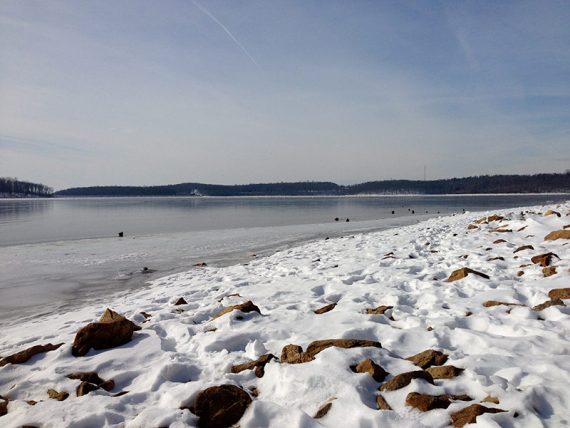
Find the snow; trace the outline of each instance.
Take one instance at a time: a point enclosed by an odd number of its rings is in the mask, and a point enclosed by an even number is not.
[[[547,300],[550,289],[569,287],[568,240],[543,241],[545,235],[570,223],[570,202],[557,206],[524,208],[433,218],[416,225],[313,242],[231,266],[199,268],[154,280],[148,288],[117,293],[107,301],[61,313],[45,314],[23,322],[3,325],[0,335],[0,355],[4,356],[36,344],[65,342],[60,349],[33,357],[28,363],[0,367],[0,395],[10,399],[7,416],[0,417],[1,426],[41,425],[45,427],[146,426],[196,427],[197,417],[182,407],[190,406],[200,391],[210,386],[228,383],[260,391],[238,424],[242,427],[444,427],[450,424],[449,414],[492,395],[499,399],[499,404],[483,403],[508,412],[478,416],[477,422],[480,427],[570,427],[570,340],[570,307],[554,306],[538,312],[530,308]],[[349,367],[369,357],[392,375],[420,369],[404,358],[428,349],[438,349],[450,355],[447,363],[466,369],[460,376],[431,384],[415,379],[406,388],[382,394],[393,411],[376,410],[375,398],[380,384],[367,374],[353,373]],[[71,347],[77,329],[99,317],[107,306],[143,326],[128,344],[109,350],[91,351],[84,357],[72,357]],[[285,344],[296,344],[305,348],[314,340],[335,338],[378,340],[383,348],[328,348],[317,355],[314,361],[300,364],[269,362],[261,379],[251,371],[232,374],[230,366],[252,360],[268,352],[279,357]],[[469,394],[474,400],[423,413],[405,405],[405,396],[412,391],[433,394]],[[114,391],[99,390],[82,397],[74,397],[78,382],[64,376],[75,371],[96,371],[104,379],[115,379]],[[551,251],[561,257],[553,261],[558,274],[545,278],[539,265],[530,265],[530,257]],[[234,312],[212,319],[222,308],[252,300],[260,309],[262,314]],[[453,270],[466,266],[491,276],[488,280],[473,274],[451,283],[445,281]],[[476,219],[496,213],[506,216],[504,221],[481,224],[474,231],[466,228]],[[47,398],[48,388],[71,393],[67,400],[60,402]],[[382,305],[395,306],[384,315],[367,315],[364,310]],[[326,402],[333,402],[329,413],[319,420],[312,417]],[[488,299],[526,305],[483,307]],[[329,303],[338,303],[332,311],[317,316],[313,311]],[[490,230],[507,223],[511,233],[497,233]],[[562,217],[540,215],[549,208],[562,213]],[[519,246],[531,244],[535,249],[513,253]],[[184,297],[187,305],[173,306],[179,297]],[[130,391],[118,398],[110,395],[120,391]],[[152,315],[145,323],[143,311]],[[39,401],[32,407],[25,400]],[[492,243],[502,237],[507,243]],[[535,213],[521,216],[527,209]],[[394,258],[383,256],[393,251]],[[506,260],[488,260],[500,256]]]

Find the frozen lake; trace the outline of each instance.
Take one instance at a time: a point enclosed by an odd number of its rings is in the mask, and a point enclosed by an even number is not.
[[[104,299],[111,293],[144,286],[147,280],[192,268],[193,264],[204,261],[210,264],[227,264],[240,262],[308,240],[357,232],[382,229],[413,223],[437,215],[561,202],[570,199],[568,195],[498,195],[494,196],[416,196],[346,197],[172,198],[87,198],[0,200],[0,319],[64,309],[91,299]],[[143,273],[143,267],[149,267],[150,273]],[[124,238],[117,237],[117,232],[124,232]]]

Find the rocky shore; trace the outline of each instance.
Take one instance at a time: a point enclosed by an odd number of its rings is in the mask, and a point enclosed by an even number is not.
[[[462,427],[474,422],[480,426],[560,427],[570,423],[570,307],[570,203],[555,206],[524,208],[437,218],[397,229],[313,242],[244,264],[226,267],[195,266],[191,271],[155,280],[150,288],[124,295],[100,307],[85,307],[72,312],[40,316],[29,322],[2,328],[0,346],[0,425],[6,427],[36,426],[41,427],[193,427],[348,427]]]

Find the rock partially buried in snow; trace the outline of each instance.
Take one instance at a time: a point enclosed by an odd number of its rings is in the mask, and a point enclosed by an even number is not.
[[[549,209],[544,214],[544,216],[556,215],[557,217],[561,217],[561,214],[559,212]]]
[[[220,317],[235,310],[238,310],[244,313],[255,312],[261,314],[259,307],[255,305],[252,301],[247,301],[247,302],[237,305],[230,306],[226,307],[219,312],[213,319],[219,318]]]
[[[542,270],[544,277],[548,277],[556,274],[557,273],[556,268],[557,267],[551,266],[547,266],[549,267],[544,267]]]
[[[498,413],[506,411],[501,409],[495,408],[491,408],[477,404],[473,404],[465,408],[450,415],[452,420],[453,426],[457,428],[461,428],[465,425],[475,423],[477,416],[481,415],[485,413]]]
[[[315,415],[312,417],[315,419],[319,419],[324,417],[329,412],[332,407],[332,402],[328,402],[319,408]]]
[[[485,274],[466,267],[453,271],[447,280],[447,282],[452,282],[467,277],[468,274],[472,274],[480,276],[486,279],[489,279],[489,276]]]
[[[133,332],[141,329],[141,328],[123,316],[107,308],[98,322],[90,323],[80,329],[76,335],[72,348],[72,355],[76,356],[84,356],[92,348],[97,350],[113,348],[128,343],[132,338]]]
[[[446,365],[444,366],[430,367],[426,369],[426,372],[430,374],[433,379],[450,379],[455,377],[461,374],[464,370],[463,368],[459,368],[451,365]]]
[[[347,349],[359,347],[374,347],[381,348],[380,342],[367,340],[351,339],[327,339],[311,342],[307,348],[306,352],[304,352],[301,346],[290,344],[285,346],[282,350],[280,361],[283,363],[295,364],[309,362],[313,360],[318,353],[330,347],[337,347]]]
[[[517,248],[517,249],[512,252],[515,253],[526,250],[534,250],[534,247],[531,245],[524,245]]]
[[[382,395],[377,395],[376,398],[376,402],[378,410],[381,410],[388,411],[392,410],[391,406],[390,406]]]
[[[548,308],[552,306],[566,306],[562,300],[558,298],[554,299],[548,300],[541,304],[537,305],[532,308],[535,311],[541,311]]]
[[[53,389],[48,389],[47,393],[50,399],[53,399],[59,401],[63,401],[69,397],[69,393],[68,393],[64,391],[59,392]]]
[[[181,297],[173,304],[176,306],[182,305],[186,305],[187,304],[186,300],[182,297]]]
[[[230,427],[239,421],[252,401],[248,393],[239,387],[227,384],[223,385],[210,387],[199,393],[194,405],[193,413],[199,417],[198,426],[202,428],[215,428]]]
[[[355,366],[351,366],[352,370],[357,373],[368,373],[374,380],[378,382],[382,382],[389,373],[387,372],[380,366],[370,359],[365,359]]]
[[[498,244],[507,242],[506,240],[502,239],[498,239],[494,241],[493,244]]]
[[[525,305],[518,303],[503,302],[503,301],[490,300],[483,303],[484,308],[485,307],[504,306],[525,306]]]
[[[441,395],[433,396],[435,395],[422,394],[415,392],[411,392],[406,397],[406,405],[407,405],[423,412],[435,409],[447,409],[452,402],[456,400],[461,401],[470,401],[473,399],[466,395]]]
[[[530,259],[533,264],[538,264],[543,267],[548,267],[551,263],[552,257],[561,258],[556,254],[551,252],[543,254],[534,256]]]
[[[271,354],[266,354],[261,356],[257,360],[246,363],[241,364],[232,366],[231,371],[233,373],[239,373],[245,370],[255,370],[256,377],[263,377],[264,373],[264,369],[265,365],[271,361],[271,360],[277,358]]]
[[[43,345],[35,345],[31,347],[0,359],[0,367],[4,366],[8,364],[21,364],[26,362],[35,355],[42,353],[44,353],[58,349],[64,343],[60,343],[55,345],[50,343]]]
[[[415,371],[403,373],[396,376],[390,380],[384,383],[379,387],[380,391],[394,391],[402,388],[410,384],[412,380],[417,379],[422,379],[426,381],[431,384],[433,384],[433,379],[430,374],[422,370],[418,371]]]
[[[313,360],[313,358],[305,354],[301,346],[292,344],[290,344],[285,346],[282,350],[280,361],[282,363],[296,364],[308,362]]]
[[[545,236],[544,240],[551,240],[566,239],[570,239],[570,230],[558,230],[550,232],[548,235]]]
[[[562,300],[566,299],[570,299],[570,288],[560,288],[558,289],[553,289],[549,291],[548,296],[553,300],[558,299],[562,299]]]
[[[393,306],[389,306],[384,305],[374,308],[370,308],[366,309],[366,313],[372,315],[382,315],[388,310],[393,308]]]
[[[8,412],[7,408],[8,406],[9,401],[8,399],[1,396],[0,397],[0,417],[6,415]]]
[[[439,351],[430,349],[409,357],[405,359],[409,361],[423,369],[427,368],[434,365],[439,366],[443,365],[447,360],[449,356]]]
[[[332,303],[313,311],[316,314],[323,314],[333,310],[336,306],[337,305],[336,303]]]

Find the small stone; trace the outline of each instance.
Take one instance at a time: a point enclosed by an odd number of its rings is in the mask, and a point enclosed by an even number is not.
[[[516,275],[519,277],[524,275],[524,271],[521,270],[517,272]]]
[[[319,419],[323,417],[329,412],[332,407],[332,402],[329,402],[320,407],[316,413],[313,417],[315,419]]]
[[[562,300],[566,299],[570,299],[570,288],[560,288],[558,289],[553,289],[549,291],[548,296],[553,300],[558,299],[562,299]]]
[[[196,399],[193,411],[199,418],[198,427],[229,427],[237,423],[243,415],[252,401],[249,395],[242,389],[234,385],[223,385],[210,387],[199,393]]]
[[[557,267],[551,266],[547,267],[544,267],[542,270],[544,277],[548,277],[556,274],[557,273],[556,268]]]
[[[570,230],[566,230],[562,229],[564,230],[559,230],[550,232],[549,234],[545,236],[544,240],[551,240],[566,239],[570,239]]]
[[[483,273],[464,267],[457,270],[453,271],[447,280],[447,282],[451,282],[464,278],[469,274],[472,274],[480,276],[486,279],[489,279],[489,276]]]
[[[537,255],[531,258],[531,262],[534,264],[538,264],[542,267],[545,267],[550,266],[553,257],[560,259],[560,257],[554,253],[550,252],[549,253],[541,254],[542,255]]]
[[[53,389],[48,389],[47,393],[50,399],[53,399],[59,401],[63,401],[69,397],[69,393],[65,392],[66,391],[59,392]]]
[[[478,226],[477,226],[473,224],[469,224],[467,228],[469,230],[478,229]]]
[[[390,406],[382,395],[378,395],[376,396],[376,400],[377,408],[380,410],[388,411],[392,410],[391,406]]]
[[[382,367],[377,364],[371,359],[365,359],[357,365],[351,367],[352,370],[357,373],[368,373],[374,380],[378,382],[382,382],[389,373],[385,371]]]
[[[491,408],[477,404],[473,404],[465,408],[450,415],[452,420],[453,426],[456,428],[461,428],[468,424],[475,423],[477,416],[481,415],[485,413],[494,413],[505,412],[504,410],[496,408]]]
[[[336,303],[332,303],[313,311],[316,314],[323,314],[327,312],[331,311],[335,308],[337,304]]]
[[[512,253],[515,253],[526,250],[534,250],[534,247],[531,245],[524,245],[519,247]]]
[[[367,314],[382,315],[388,310],[393,308],[393,306],[389,306],[384,305],[374,308],[365,309]]]
[[[196,267],[206,267],[208,266],[206,262],[199,262],[193,265]]]
[[[187,304],[186,300],[182,297],[181,297],[173,304],[176,306],[181,305],[185,305]]]
[[[454,366],[450,365],[443,365],[445,366],[430,367],[424,370],[431,375],[433,379],[450,379],[455,377],[461,374],[465,370],[462,368],[458,368]]]
[[[439,351],[430,349],[409,357],[405,359],[410,361],[417,366],[422,367],[420,368],[425,369],[433,365],[440,366],[444,364],[447,360],[449,356]]]
[[[26,362],[35,355],[52,351],[57,349],[64,344],[60,343],[55,345],[49,343],[44,345],[36,345],[26,349],[0,359],[0,367],[4,366],[7,364],[21,364]]]
[[[498,239],[494,241],[493,244],[498,244],[507,242],[506,240],[502,239]]]
[[[392,391],[400,389],[410,384],[413,379],[422,379],[426,381],[431,384],[433,384],[433,379],[430,374],[422,370],[418,371],[415,371],[403,373],[398,375],[394,377],[388,381],[383,383],[380,387],[380,391]]]
[[[566,306],[564,302],[561,299],[557,298],[555,299],[547,300],[541,304],[537,305],[532,308],[535,311],[541,311],[552,306]]]
[[[82,381],[78,387],[76,389],[76,393],[77,397],[80,397],[98,389],[99,389],[97,385],[84,381]]]
[[[235,310],[238,310],[244,313],[255,312],[259,313],[260,315],[260,309],[251,301],[247,301],[247,302],[237,305],[230,306],[226,307],[219,312],[213,319],[219,318],[220,317]]]

